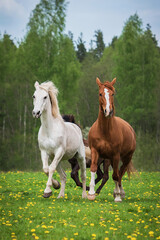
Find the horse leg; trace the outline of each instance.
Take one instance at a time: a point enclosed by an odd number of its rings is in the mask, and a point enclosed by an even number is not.
[[[104,169],[103,179],[101,184],[97,190],[96,191],[97,194],[99,194],[101,190],[107,181],[108,181],[109,177],[109,172],[110,160],[107,159],[103,161],[103,171]]]
[[[61,182],[61,189],[59,194],[57,198],[65,197],[64,196],[65,187],[66,181],[66,174],[64,170],[62,169],[61,164],[60,162],[57,167],[57,170],[60,176]]]
[[[49,171],[48,160],[49,156],[48,155],[45,151],[41,150],[41,157],[43,165],[43,169],[44,173],[48,176],[49,175]],[[52,184],[53,188],[58,189],[60,188],[60,184],[56,179],[55,181],[52,177]]]
[[[95,150],[97,149],[91,148],[91,166],[90,168],[91,174],[90,189],[88,193],[89,194],[88,197],[89,200],[94,200],[95,198],[95,176],[97,169],[98,158],[99,156],[98,152]]]
[[[45,190],[44,189],[44,193],[43,197],[50,197],[52,194],[51,185],[52,187],[52,178],[53,174],[55,171],[58,165],[64,154],[64,152],[62,148],[59,148],[57,151],[53,160],[49,167],[49,175]]]
[[[83,187],[82,198],[86,198],[87,197],[86,190],[86,166],[85,151],[83,143],[80,148],[80,151],[77,156],[78,156],[77,158],[79,166],[80,166],[81,171],[82,187]]]
[[[115,186],[114,193],[115,198],[114,201],[117,202],[121,202],[122,200],[120,196],[119,180],[119,172],[118,165],[119,167],[120,156],[118,155],[116,156],[114,156],[113,161],[113,172],[112,177],[115,182]]]
[[[103,177],[103,172],[101,171],[100,164],[97,169],[97,178],[95,180],[95,186]]]
[[[125,193],[121,182],[122,178],[125,173],[127,169],[127,167],[132,158],[133,153],[131,154],[129,154],[129,156],[123,158],[122,161],[123,162],[121,168],[120,166],[119,176],[120,174],[119,178],[119,182],[120,192],[121,198],[125,198]]]
[[[73,158],[68,161],[71,163],[72,170],[71,173],[71,178],[75,181],[76,185],[82,187],[82,184],[79,179],[78,172],[80,168],[76,158]]]

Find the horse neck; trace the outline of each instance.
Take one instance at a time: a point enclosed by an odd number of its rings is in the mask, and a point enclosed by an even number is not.
[[[109,134],[113,128],[113,120],[114,116],[110,117],[108,117],[106,118],[102,110],[100,109],[102,108],[99,108],[98,123],[98,127],[101,133],[106,135],[106,132],[109,137]]]
[[[54,117],[52,113],[51,103],[49,102],[47,106],[47,109],[43,111],[42,115],[41,116],[41,120],[42,128],[47,134],[48,132],[48,135],[53,132],[50,130],[53,129],[54,125],[55,122],[56,124],[58,120],[61,121],[61,115],[60,117],[58,116],[59,117]]]

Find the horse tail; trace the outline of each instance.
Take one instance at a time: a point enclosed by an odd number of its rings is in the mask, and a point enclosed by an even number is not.
[[[85,146],[85,154],[86,158],[91,159],[91,152],[90,148]]]
[[[134,166],[132,161],[130,161],[127,167],[127,173],[130,181],[130,179],[131,175],[135,176],[139,176],[138,172]]]

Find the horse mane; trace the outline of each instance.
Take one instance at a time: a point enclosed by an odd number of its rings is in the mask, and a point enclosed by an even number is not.
[[[60,114],[58,103],[57,96],[58,96],[58,92],[59,92],[55,85],[52,83],[54,82],[48,81],[46,82],[45,82],[39,85],[40,88],[48,92],[50,98],[52,110],[52,113],[53,117],[58,118],[56,117],[61,118],[62,118]]]
[[[107,81],[103,83],[104,86],[108,88],[112,91],[114,92],[112,93],[115,93],[115,89],[111,83],[112,82]]]
[[[76,124],[75,119],[76,118],[72,115],[69,115],[63,114],[62,117],[65,122],[71,122]]]

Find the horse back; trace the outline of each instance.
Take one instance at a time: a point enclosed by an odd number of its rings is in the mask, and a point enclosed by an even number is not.
[[[77,150],[79,147],[79,146],[83,145],[83,141],[82,134],[81,130],[76,124],[68,122],[65,122],[65,126],[66,138],[66,144],[67,149],[70,149],[71,148],[76,150],[77,152]]]

